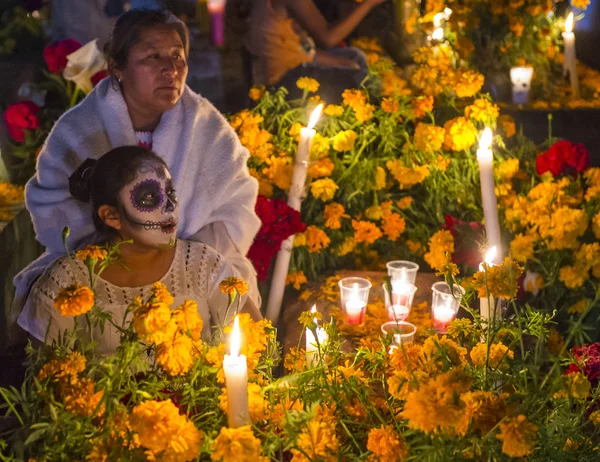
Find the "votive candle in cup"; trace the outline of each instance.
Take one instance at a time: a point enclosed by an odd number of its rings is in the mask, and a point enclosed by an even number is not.
[[[455,317],[459,309],[461,300],[465,292],[463,288],[457,285],[453,285],[452,288],[445,282],[438,282],[432,285],[432,311],[434,326],[439,333],[446,333],[449,324]]]
[[[413,262],[402,260],[394,260],[396,261],[391,261],[386,264],[388,273],[392,286],[402,284],[404,283],[415,284],[417,274],[419,269],[419,265]]]
[[[390,293],[384,283],[383,287],[385,298],[385,304],[388,311],[388,317],[390,321],[404,321],[409,314],[417,288],[412,284],[403,284],[401,293],[394,290]]]
[[[524,105],[529,103],[529,96],[533,74],[533,67],[514,67],[510,69],[511,80],[513,87],[512,92],[513,104],[518,105]]]
[[[364,278],[358,277],[348,277],[339,281],[340,292],[342,308],[346,314],[346,319],[349,324],[358,325],[363,324],[370,289],[372,285],[370,281]]]
[[[381,327],[384,336],[392,335],[392,343],[397,346],[404,344],[413,342],[416,331],[416,326],[410,323],[402,321],[391,321],[383,324]]]

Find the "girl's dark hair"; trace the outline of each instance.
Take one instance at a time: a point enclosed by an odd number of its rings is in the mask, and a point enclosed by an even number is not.
[[[163,159],[150,150],[137,146],[123,146],[111,150],[98,159],[87,158],[69,178],[69,190],[71,195],[80,201],[91,203],[93,210],[93,221],[97,230],[111,233],[113,229],[105,225],[98,215],[98,208],[103,205],[118,207],[119,203],[119,192],[124,186],[134,180],[138,169],[141,164],[148,161],[157,162],[167,167]]]
[[[166,26],[171,28],[177,32],[181,39],[187,57],[189,50],[189,37],[188,30],[184,23],[169,11],[163,10],[132,9],[119,16],[112,30],[110,40],[107,46],[106,51],[108,58],[108,68],[111,75],[114,75],[114,70],[126,68],[130,51],[133,46],[139,42],[142,31],[156,27]]]

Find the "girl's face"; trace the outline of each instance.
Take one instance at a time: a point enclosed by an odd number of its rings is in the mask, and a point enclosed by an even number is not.
[[[163,164],[157,162],[147,161],[138,166],[134,180],[122,188],[119,194],[119,201],[122,206],[120,235],[125,240],[133,239],[134,243],[156,248],[174,245],[176,236],[179,214],[178,201],[170,174]]]

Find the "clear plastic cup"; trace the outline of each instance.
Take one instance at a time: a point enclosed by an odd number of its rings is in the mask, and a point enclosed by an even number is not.
[[[369,296],[369,292],[372,285],[370,281],[364,278],[356,277],[348,277],[339,281],[341,303],[342,309],[345,313],[347,322],[350,324],[358,325],[363,323]]]
[[[398,291],[394,290],[393,289],[391,295],[384,283],[383,287],[385,299],[385,304],[388,311],[388,315],[389,321],[404,321],[408,315],[412,306],[417,287],[412,284],[407,283],[397,287]]]
[[[392,343],[395,345],[399,345],[413,342],[416,331],[416,325],[403,321],[390,321],[392,322],[387,322],[382,325],[381,329],[385,337],[392,335]]]
[[[415,284],[417,274],[419,269],[419,265],[413,262],[401,260],[397,260],[395,261],[391,261],[386,264],[388,272],[389,278],[390,276],[392,287],[396,281],[399,283],[406,283]]]
[[[434,326],[439,333],[446,333],[449,324],[455,317],[460,307],[460,303],[466,291],[460,285],[453,285],[452,288],[445,282],[438,282],[432,285],[432,313]]]

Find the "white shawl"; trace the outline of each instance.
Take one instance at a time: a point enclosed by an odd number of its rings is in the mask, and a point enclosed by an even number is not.
[[[247,275],[249,262],[244,258],[260,226],[260,221],[254,210],[258,188],[256,180],[249,175],[247,168],[248,153],[223,116],[205,99],[186,87],[182,96],[174,108],[164,113],[153,135],[153,151],[163,158],[169,167],[182,208],[178,238],[205,241],[227,256],[231,256],[231,264],[246,266],[242,274]],[[81,103],[64,114],[55,124],[39,155],[36,174],[26,186],[26,205],[32,216],[37,238],[48,251],[16,277],[17,297],[25,296],[32,284],[49,264],[65,251],[60,237],[64,226],[70,226],[69,248],[73,249],[97,239],[91,216],[91,206],[80,202],[70,196],[68,188],[68,178],[86,158],[97,158],[115,147],[137,144],[126,104],[119,88],[108,78],[102,81]],[[223,227],[230,237],[222,236]]]

